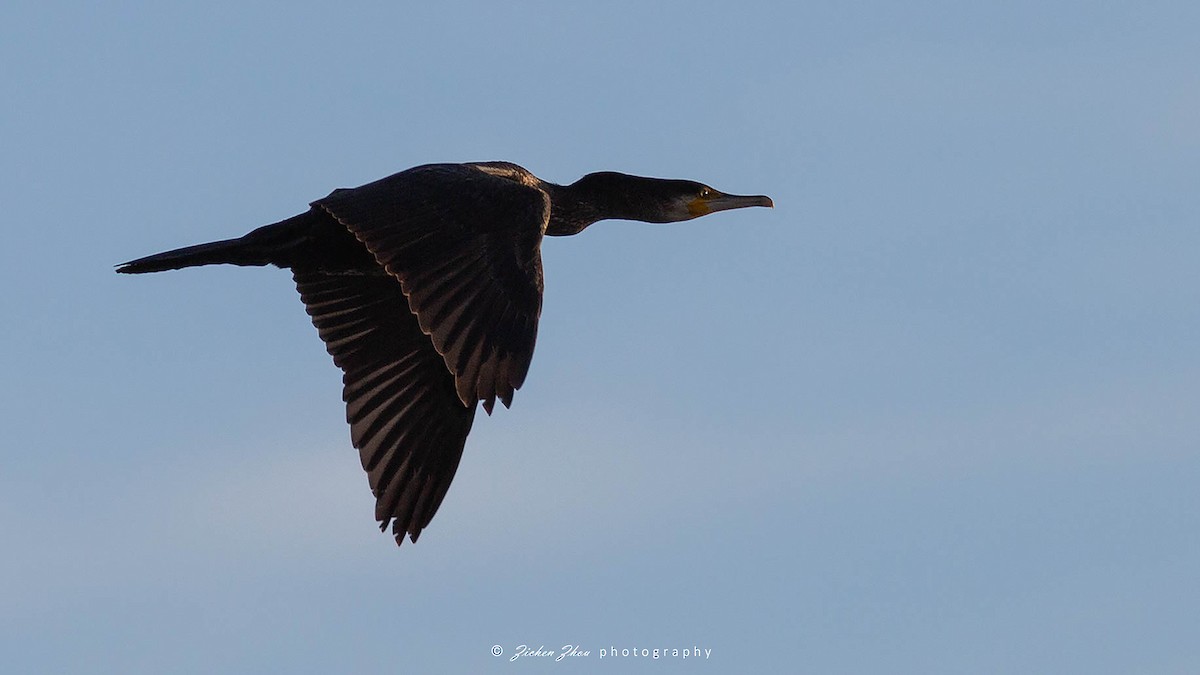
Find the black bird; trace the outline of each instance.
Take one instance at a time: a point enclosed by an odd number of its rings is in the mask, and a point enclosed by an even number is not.
[[[457,468],[479,400],[490,415],[497,398],[507,407],[526,376],[533,352],[544,287],[539,247],[543,236],[573,235],[602,219],[623,219],[659,223],[681,221],[728,209],[773,205],[769,197],[728,195],[697,182],[640,177],[613,172],[592,173],[567,186],[544,182],[520,166],[505,162],[422,165],[353,189],[337,189],[300,215],[254,230],[243,237],[172,250],[121,264],[116,272],[136,274],[212,264],[290,267],[304,304],[336,365],[343,370],[344,394],[352,437],[376,500],[375,516],[385,532],[390,522],[398,545],[407,534],[414,543],[437,511]]]

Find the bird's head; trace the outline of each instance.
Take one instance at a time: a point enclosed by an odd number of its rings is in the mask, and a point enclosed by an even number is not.
[[[773,201],[765,195],[739,195],[724,193],[706,185],[692,181],[676,180],[669,183],[679,184],[671,188],[672,196],[667,199],[669,217],[665,222],[683,221],[721,211],[756,206],[773,208]]]
[[[761,195],[745,196],[724,193],[704,184],[688,180],[650,178],[613,172],[599,172],[586,175],[571,186],[595,204],[603,218],[617,218],[656,223],[679,222],[721,211],[754,206],[774,207],[770,197]]]
[[[727,194],[695,181],[643,177],[614,172],[599,172],[589,174],[566,186],[543,184],[551,196],[552,208],[546,234],[558,236],[576,234],[598,220],[621,219],[657,223],[685,221],[715,212],[753,206],[774,207],[771,198],[760,195],[748,196]]]

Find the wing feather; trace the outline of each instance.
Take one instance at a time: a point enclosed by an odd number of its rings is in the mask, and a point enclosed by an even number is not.
[[[414,542],[436,513],[456,472],[475,413],[475,405],[465,406],[456,392],[454,378],[411,312],[398,280],[385,274],[333,275],[296,269],[293,274],[303,302],[335,363],[343,370],[344,396],[353,444],[358,450],[376,501],[376,517],[385,531],[390,523],[398,544],[406,535]]]
[[[483,399],[488,410],[497,397],[509,404],[514,390],[523,383],[532,357],[542,299],[540,244],[549,215],[549,197],[521,174],[506,169],[506,177],[468,165],[426,165],[357,188],[338,191],[315,203],[353,233],[389,274],[399,280],[409,307],[455,380],[455,391],[464,406]],[[353,327],[346,339],[361,337]]]

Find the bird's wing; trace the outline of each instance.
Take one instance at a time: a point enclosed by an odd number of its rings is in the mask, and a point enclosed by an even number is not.
[[[461,165],[431,165],[412,169],[357,188],[337,191],[315,203],[349,229],[401,285],[412,311],[454,377],[458,398],[467,406],[481,399],[489,414],[497,397],[507,406],[527,375],[533,351],[542,299],[540,244],[550,211],[549,196],[533,186]]]
[[[344,371],[344,398],[354,446],[360,451],[361,460],[376,500],[376,517],[385,531],[390,521],[398,544],[406,533],[415,542],[438,508],[457,469],[475,413],[475,405],[463,406],[442,360],[410,312],[399,283],[388,275],[334,275],[298,270],[293,275],[304,304],[336,364]]]

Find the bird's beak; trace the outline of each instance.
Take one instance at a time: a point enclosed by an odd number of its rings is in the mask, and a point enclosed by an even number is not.
[[[773,202],[769,197],[762,195],[749,196],[725,194],[715,191],[707,197],[699,197],[691,201],[688,205],[688,210],[693,217],[697,217],[720,211],[758,206],[773,208]]]

